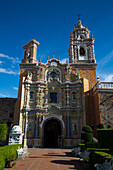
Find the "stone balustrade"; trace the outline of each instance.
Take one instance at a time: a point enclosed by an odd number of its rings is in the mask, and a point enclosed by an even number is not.
[[[100,85],[101,83],[101,88],[113,88],[113,82],[101,82]]]

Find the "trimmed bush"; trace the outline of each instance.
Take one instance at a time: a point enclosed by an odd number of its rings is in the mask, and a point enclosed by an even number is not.
[[[89,151],[93,152],[97,151],[100,152],[104,152],[108,153],[109,151],[109,149],[101,148],[88,148]]]
[[[87,142],[86,144],[86,148],[98,148],[99,146],[98,142]]]
[[[93,136],[93,134],[91,133],[81,133],[81,138],[85,143],[90,142],[92,142]]]
[[[0,124],[0,139],[1,141],[5,141],[6,140],[7,130],[7,125],[5,124]]]
[[[8,161],[12,161],[17,159],[17,151],[18,147],[22,147],[22,145],[20,144],[17,144],[13,145],[9,145],[1,147],[0,148],[0,167],[1,169],[0,170],[4,168]]]
[[[83,143],[92,142],[93,137],[92,130],[90,126],[84,126],[82,129],[83,133],[81,133],[81,139],[85,142]]]
[[[5,166],[5,160],[3,154],[2,156],[0,152],[0,170],[2,170]]]
[[[82,129],[83,132],[87,132],[92,133],[92,128],[89,126],[84,126]]]
[[[111,128],[111,125],[108,125],[107,128]]]
[[[99,146],[101,148],[108,148],[113,149],[113,129],[109,129],[111,128],[107,129],[97,129],[97,133]]]
[[[91,152],[89,156],[89,162],[93,165],[97,163],[100,164],[104,163],[106,159],[109,161],[113,158],[112,157],[111,155],[104,152],[100,152],[96,151],[95,152]]]
[[[104,128],[104,124],[100,123],[97,125],[98,130],[99,129],[103,129]]]

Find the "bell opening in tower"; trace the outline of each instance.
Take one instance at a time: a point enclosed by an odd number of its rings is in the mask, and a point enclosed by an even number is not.
[[[82,47],[80,47],[79,52],[79,60],[86,60],[86,53],[84,48]]]

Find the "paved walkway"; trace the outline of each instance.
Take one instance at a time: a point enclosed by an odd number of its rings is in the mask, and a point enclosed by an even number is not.
[[[9,169],[12,170],[66,170],[70,169],[79,170],[93,170],[93,168],[91,168],[87,165],[89,164],[84,164],[83,162],[78,160],[78,158],[74,157],[71,156],[71,150],[67,149],[33,149],[33,151],[28,155],[30,156],[24,159],[25,160],[21,160],[12,168]]]

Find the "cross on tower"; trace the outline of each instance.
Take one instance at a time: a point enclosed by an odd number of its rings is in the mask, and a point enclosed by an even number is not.
[[[55,52],[51,53],[53,54],[53,59],[55,55]]]
[[[80,14],[78,14],[78,20],[80,20]]]

